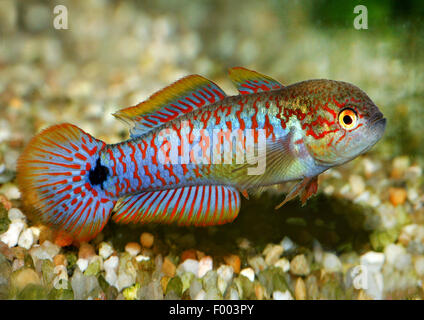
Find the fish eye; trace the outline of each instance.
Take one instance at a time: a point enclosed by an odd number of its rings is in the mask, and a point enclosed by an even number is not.
[[[353,129],[356,125],[357,121],[357,117],[356,112],[349,108],[342,110],[339,114],[338,120],[340,125],[346,130],[348,130]]]

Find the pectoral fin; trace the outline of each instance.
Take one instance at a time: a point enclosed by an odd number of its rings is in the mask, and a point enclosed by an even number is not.
[[[301,199],[302,203],[303,206],[309,198],[317,192],[318,184],[317,176],[309,178],[305,178],[294,186],[286,196],[283,202],[276,206],[275,208],[276,210],[283,206],[284,204],[293,199],[297,196],[299,195]]]

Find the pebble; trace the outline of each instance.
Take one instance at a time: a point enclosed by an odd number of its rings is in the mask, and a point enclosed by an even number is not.
[[[268,244],[265,249],[264,248],[263,254],[265,257],[265,262],[269,265],[273,265],[274,263],[278,261],[284,250],[283,246],[280,245]]]
[[[143,255],[139,255],[135,257],[136,261],[139,262],[146,261],[150,260],[150,257],[148,256]]]
[[[181,262],[183,262],[188,259],[191,259],[196,260],[197,258],[196,254],[196,250],[192,249],[190,249],[182,252],[180,259]]]
[[[310,268],[304,255],[302,254],[301,254],[294,257],[290,264],[290,270],[294,275],[305,276],[303,275],[308,275],[310,272]]]
[[[414,262],[414,267],[417,274],[417,275],[421,277],[424,276],[424,256],[417,256]]]
[[[223,295],[228,285],[232,279],[233,278],[233,274],[234,272],[232,267],[227,265],[222,265],[217,269],[218,281],[217,279],[218,288]]]
[[[80,258],[79,258],[76,263],[80,270],[83,272],[86,270],[89,264],[89,260],[88,259]]]
[[[263,257],[261,256],[253,256],[255,257],[248,258],[248,263],[255,271],[255,273],[259,273],[259,272],[264,270],[267,266]]]
[[[391,177],[395,179],[400,179],[404,177],[405,172],[409,166],[410,163],[409,158],[410,157],[404,156],[400,156],[402,157],[397,157],[393,160],[392,165]]]
[[[264,288],[258,283],[256,283],[255,288],[255,295],[258,300],[262,300],[264,297]]]
[[[186,259],[183,263],[179,265],[178,269],[180,269],[184,272],[190,272],[197,276],[198,276],[199,272],[199,261],[192,259]]]
[[[0,194],[0,203],[3,204],[4,208],[9,211],[12,207],[12,203],[2,194]]]
[[[119,258],[116,256],[111,256],[105,261],[104,262],[103,267],[104,265],[105,275],[105,280],[111,285],[115,285],[117,278],[117,272],[119,264]]]
[[[55,244],[47,240],[42,243],[42,245],[37,246],[33,246],[29,251],[29,252],[33,259],[35,264],[38,260],[42,260],[47,259],[51,261],[53,261],[53,257],[57,255],[60,252],[61,248]]]
[[[26,229],[20,234],[19,238],[18,243],[19,246],[28,250],[31,248],[34,242],[34,238],[33,233],[31,229]]]
[[[0,235],[0,240],[9,246],[9,248],[16,246],[18,243],[19,236],[21,232],[24,228],[25,227],[25,223],[20,220],[15,220],[9,224],[8,230],[4,233]]]
[[[331,272],[337,272],[342,271],[342,264],[338,257],[335,254],[326,252],[323,256],[323,266],[326,271]]]
[[[283,252],[288,252],[295,249],[296,247],[296,245],[289,237],[285,236],[281,242],[280,244],[283,248]]]
[[[380,271],[384,263],[385,259],[385,255],[382,253],[371,251],[370,251],[360,256],[360,261],[361,265],[365,265],[366,266],[374,271]]]
[[[198,267],[198,277],[201,278],[209,271],[211,271],[213,268],[213,261],[211,257],[210,256],[206,256],[201,259],[200,259]]]
[[[11,286],[19,289],[23,289],[26,286],[30,284],[40,285],[41,284],[41,280],[39,276],[33,269],[27,268],[23,268],[14,273],[11,277]]]
[[[125,247],[125,251],[129,253],[130,255],[134,257],[138,255],[138,252],[139,254],[141,250],[141,246],[138,243],[134,242],[128,242]]]
[[[54,256],[53,261],[56,267],[57,266],[62,265],[66,267],[68,263],[67,262],[66,256],[62,254],[56,254],[58,255]]]
[[[8,212],[8,217],[11,222],[16,221],[14,220],[26,221],[26,217],[22,212],[22,211],[16,208],[11,208]]]
[[[401,271],[406,269],[410,267],[412,258],[410,254],[406,252],[405,248],[403,246],[394,244],[390,244],[385,247],[384,253],[386,258],[386,262],[390,265],[394,266],[397,269]]]
[[[291,293],[287,290],[283,292],[279,291],[274,291],[272,295],[273,299],[276,300],[293,300]]]
[[[143,247],[148,248],[152,247],[152,246],[154,242],[154,237],[151,233],[145,232],[141,234],[140,238],[140,242]]]
[[[306,292],[306,288],[305,283],[301,277],[298,277],[295,283],[295,299],[298,300],[306,300],[307,295]]]
[[[176,272],[176,267],[174,263],[167,257],[165,257],[162,266],[162,272],[167,276],[171,278],[175,276]]]
[[[253,269],[249,267],[250,268],[244,268],[244,269],[240,271],[240,275],[242,275],[246,277],[252,282],[254,281],[255,277],[255,273]]]
[[[407,198],[407,192],[405,189],[401,188],[396,188],[393,187],[389,188],[389,198],[391,203],[395,206],[401,205],[404,204]]]
[[[352,174],[349,178],[349,182],[351,190],[354,196],[357,196],[361,194],[365,191],[365,183],[362,177],[358,175]]]
[[[21,198],[21,194],[17,186],[14,185],[10,183],[5,183],[1,188],[0,194],[1,193],[3,193],[6,198],[10,200],[17,200]]]
[[[234,272],[238,274],[240,271],[241,265],[241,261],[239,256],[237,255],[231,254],[224,257],[224,259],[225,263],[233,268]]]
[[[276,267],[277,267],[281,268],[284,272],[288,272],[290,269],[290,262],[289,260],[285,258],[281,258],[273,265]]]
[[[202,283],[200,280],[196,279],[195,279],[191,282],[189,290],[189,294],[191,299],[194,300],[195,298],[202,289]]]
[[[206,293],[202,288],[194,298],[194,300],[205,300],[206,298]]]
[[[99,246],[99,254],[103,259],[107,259],[112,255],[114,251],[113,246],[106,242],[101,242]]]
[[[92,257],[96,255],[95,252],[94,248],[91,244],[84,242],[80,244],[78,255],[79,258],[82,259],[89,261]]]

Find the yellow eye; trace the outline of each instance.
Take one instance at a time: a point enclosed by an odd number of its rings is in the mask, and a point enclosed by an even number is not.
[[[355,112],[351,109],[343,109],[339,114],[339,118],[338,116],[339,122],[339,123],[345,130],[349,130],[354,128],[356,125],[357,121],[357,117]]]

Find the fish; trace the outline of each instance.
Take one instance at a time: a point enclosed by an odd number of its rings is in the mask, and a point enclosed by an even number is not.
[[[343,164],[370,150],[384,135],[386,119],[368,95],[356,86],[347,82],[323,79],[308,80],[285,86],[270,77],[242,67],[234,67],[229,70],[229,76],[240,94],[229,96],[215,83],[199,75],[188,75],[152,95],[146,100],[136,105],[119,110],[113,116],[131,125],[130,139],[114,144],[108,144],[93,137],[75,125],[68,123],[53,125],[33,137],[20,155],[17,165],[17,181],[25,205],[31,207],[36,218],[77,241],[90,241],[101,231],[110,218],[117,223],[174,223],[184,226],[202,226],[219,225],[231,222],[238,216],[241,204],[240,194],[248,198],[249,194],[263,187],[297,181],[278,208],[299,195],[303,204],[318,191],[318,176],[326,170]]]

